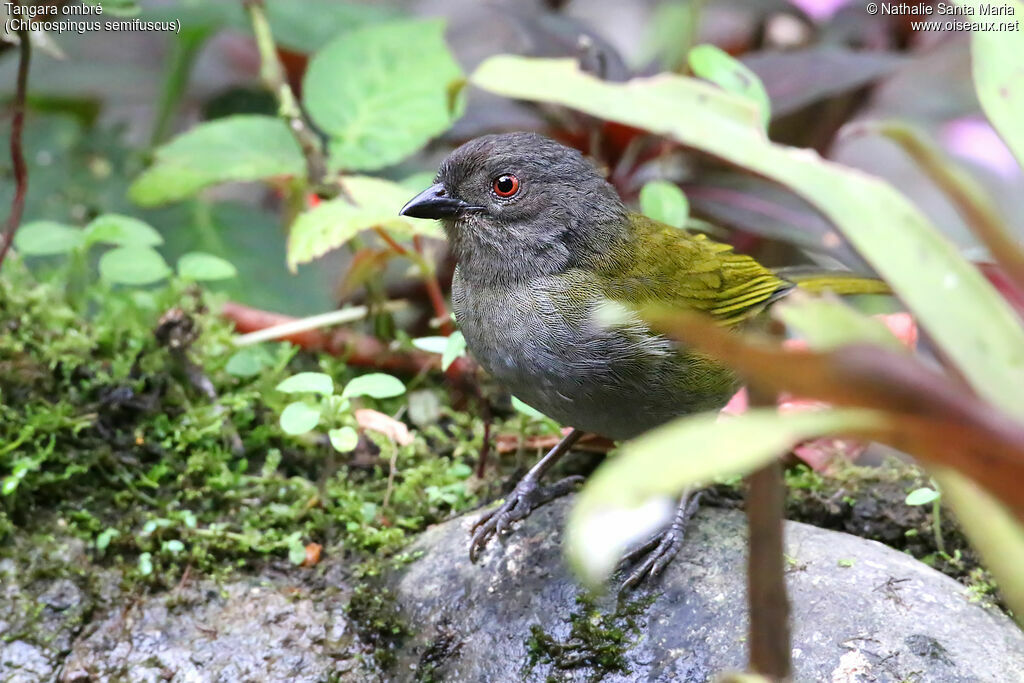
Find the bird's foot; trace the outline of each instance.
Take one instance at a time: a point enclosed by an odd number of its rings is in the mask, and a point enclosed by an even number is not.
[[[584,479],[580,476],[570,476],[548,486],[540,486],[536,479],[527,475],[516,486],[502,505],[481,515],[474,524],[471,530],[472,536],[469,553],[471,562],[476,563],[481,552],[485,549],[491,538],[498,536],[506,536],[511,533],[514,522],[524,519],[535,509],[574,490]]]
[[[642,563],[637,566],[622,583],[622,590],[631,590],[648,579],[652,580],[664,571],[680,549],[688,523],[698,508],[702,494],[698,492],[693,494],[684,494],[671,524],[668,528],[656,534],[644,543],[626,554],[619,564],[624,568],[634,564],[642,558]]]

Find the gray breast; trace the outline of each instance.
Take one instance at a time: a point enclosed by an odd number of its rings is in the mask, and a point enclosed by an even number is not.
[[[603,302],[596,291],[588,298],[579,301],[580,286],[575,286],[573,304],[567,305],[565,276],[537,278],[526,284],[470,286],[457,273],[453,285],[453,305],[470,353],[493,376],[519,398],[563,424],[617,439],[627,439],[682,414],[721,407],[729,395],[699,395],[680,390],[688,373],[701,371],[692,357],[680,352],[667,340],[654,334],[641,324],[606,326],[595,312]]]

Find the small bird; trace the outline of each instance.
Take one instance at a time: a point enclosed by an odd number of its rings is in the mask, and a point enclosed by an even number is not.
[[[587,432],[623,441],[679,416],[722,408],[740,385],[731,370],[653,331],[638,316],[613,318],[608,311],[654,304],[705,313],[726,326],[738,326],[795,289],[797,284],[723,244],[629,211],[613,188],[579,152],[533,132],[481,136],[458,147],[442,162],[434,184],[408,202],[399,213],[406,216],[441,220],[457,262],[452,288],[452,304],[469,351],[482,367],[521,400],[573,430],[526,474],[501,506],[484,514],[475,525],[469,553],[473,562],[492,537],[510,533],[512,523],[526,517],[533,509],[572,490],[581,478],[571,477],[543,487],[540,478]],[[698,497],[684,494],[671,527],[628,559],[648,556],[625,582],[631,586],[662,571],[679,548],[686,523],[695,510]],[[886,291],[879,281],[852,277],[801,280],[800,286],[817,290],[828,284],[840,294]]]

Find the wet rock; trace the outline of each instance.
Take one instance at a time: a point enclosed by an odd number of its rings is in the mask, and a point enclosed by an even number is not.
[[[95,603],[94,592],[104,584],[117,580],[108,573],[93,572],[83,543],[79,540],[46,538],[26,539],[6,549],[10,555],[0,560],[0,680],[9,683],[31,683],[54,680],[74,639],[87,621]]]
[[[166,593],[130,601],[102,612],[74,646],[64,666],[62,681],[280,681],[308,683],[376,680],[376,674],[361,654],[362,650],[344,611],[348,596],[325,582],[309,582],[310,570],[294,570],[306,573],[290,580],[282,575],[233,580],[219,584],[206,580]]]
[[[428,681],[587,680],[618,681],[704,681],[718,671],[742,668],[746,660],[745,523],[741,512],[703,509],[693,521],[680,555],[651,590],[617,601],[614,595],[588,599],[575,584],[561,558],[561,530],[568,503],[561,500],[535,512],[503,546],[490,547],[479,565],[470,565],[466,552],[471,515],[425,531],[414,547],[425,554],[393,580],[396,597],[412,633],[398,651],[392,680]],[[851,683],[915,680],[968,681],[1017,681],[1024,666],[1024,635],[1005,615],[971,602],[963,586],[906,555],[872,541],[797,523],[787,523],[788,584],[793,614],[793,656],[797,680]]]

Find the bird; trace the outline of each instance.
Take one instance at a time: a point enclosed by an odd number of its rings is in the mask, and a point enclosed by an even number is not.
[[[724,326],[739,327],[799,287],[815,291],[830,288],[841,294],[885,292],[884,284],[868,278],[815,275],[789,278],[702,234],[670,226],[629,210],[615,189],[580,152],[534,132],[483,135],[459,146],[442,161],[433,184],[406,203],[400,215],[440,220],[457,263],[452,284],[452,306],[470,355],[514,396],[572,430],[521,478],[501,505],[484,513],[473,526],[469,558],[475,563],[492,537],[510,534],[514,523],[542,505],[573,490],[582,479],[574,476],[543,486],[542,477],[586,433],[624,441],[680,416],[722,408],[741,385],[730,369],[657,333],[638,316],[621,313],[653,304],[706,314]],[[624,583],[629,587],[661,572],[679,549],[687,521],[697,508],[699,494],[685,492],[670,527],[626,558],[631,561],[647,556]]]

